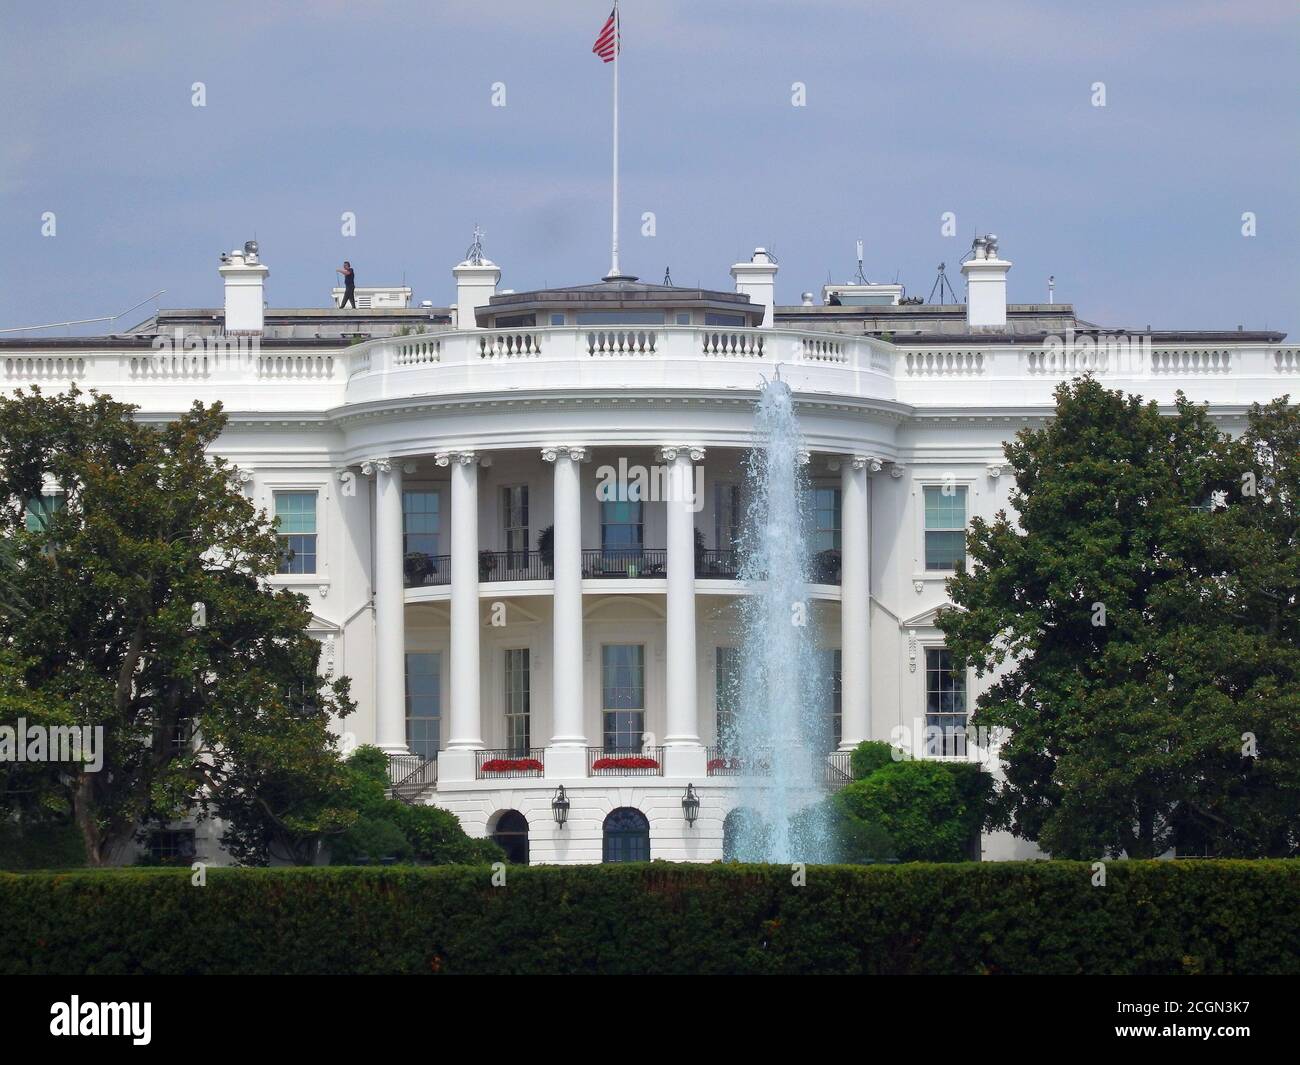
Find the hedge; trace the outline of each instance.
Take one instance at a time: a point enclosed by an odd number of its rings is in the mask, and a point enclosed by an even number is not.
[[[1300,860],[1109,862],[1104,886],[1093,886],[1089,863],[1063,862],[807,867],[805,886],[795,887],[787,866],[653,864],[509,868],[507,887],[492,887],[490,867],[210,869],[204,887],[191,886],[189,871],[139,869],[0,875],[0,974],[503,973],[928,973],[1065,974],[1292,973],[1300,971]]]

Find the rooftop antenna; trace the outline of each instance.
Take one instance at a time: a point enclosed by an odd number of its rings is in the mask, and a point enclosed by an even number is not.
[[[952,298],[952,303],[959,303],[951,284],[946,277],[946,262],[941,262],[938,266],[936,279],[932,288],[928,302],[934,304],[936,291],[938,292],[940,305],[944,302],[943,298],[945,289]]]
[[[865,277],[864,272],[864,241],[860,239],[856,241],[857,261],[857,267],[856,282],[864,285],[869,283]]]
[[[482,265],[483,261],[483,256],[482,239],[485,234],[476,223],[473,232],[473,242],[466,253],[466,261],[475,266]]]
[[[668,287],[672,287],[673,284],[670,273],[670,268],[666,266],[663,284]]]
[[[1055,280],[1054,275],[1050,275],[1048,279],[1048,301],[1049,305],[1054,305],[1054,298]]]

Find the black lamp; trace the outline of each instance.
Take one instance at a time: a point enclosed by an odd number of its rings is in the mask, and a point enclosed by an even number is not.
[[[555,821],[562,829],[566,821],[570,807],[570,803],[567,797],[564,786],[560,784],[557,788],[552,801],[552,807]]]
[[[689,782],[682,800],[683,813],[688,826],[693,826],[698,816],[700,805],[699,796],[694,792],[693,784]]]

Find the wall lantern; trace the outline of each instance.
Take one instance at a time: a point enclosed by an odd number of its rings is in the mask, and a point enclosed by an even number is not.
[[[689,782],[682,800],[683,814],[688,826],[693,826],[698,816],[700,805],[700,799]]]
[[[555,821],[561,828],[565,825],[570,807],[570,802],[567,797],[564,785],[559,785],[556,790],[551,804]]]

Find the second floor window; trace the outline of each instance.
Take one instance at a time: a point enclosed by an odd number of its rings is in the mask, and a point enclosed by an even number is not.
[[[642,503],[638,500],[604,500],[601,505],[601,545],[603,551],[618,551],[639,552],[643,545],[643,518]]]
[[[504,651],[506,746],[511,757],[527,757],[530,749],[530,652],[528,648],[517,648]]]
[[[838,749],[843,737],[842,724],[842,651],[837,649],[823,651],[823,681],[825,696],[827,703],[827,724],[823,740],[831,751]]]
[[[966,486],[926,486],[924,490],[925,552],[925,569],[947,571],[956,569],[965,559],[965,539],[967,490]]]
[[[529,494],[527,484],[502,487],[502,505],[504,546],[509,555],[509,565],[517,566],[526,564],[529,547]]]
[[[32,532],[44,531],[54,514],[63,509],[66,503],[66,496],[60,492],[55,494],[43,494],[29,501],[26,509],[25,524],[27,531]]]
[[[313,574],[317,572],[317,493],[305,491],[274,492],[275,515],[278,521],[278,534],[282,552],[282,557],[278,572],[282,574]]]
[[[716,483],[714,487],[714,506],[715,546],[720,551],[734,551],[738,548],[742,521],[740,487],[738,483]]]
[[[427,489],[403,490],[403,556],[413,553],[434,556],[439,555],[440,509],[440,495],[437,490]]]
[[[425,760],[436,759],[440,746],[441,690],[441,657],[439,653],[422,653],[408,652],[405,656],[406,737],[409,750]]]
[[[810,514],[812,523],[810,548],[813,553],[841,549],[841,493],[839,488],[816,486],[810,490]]]

